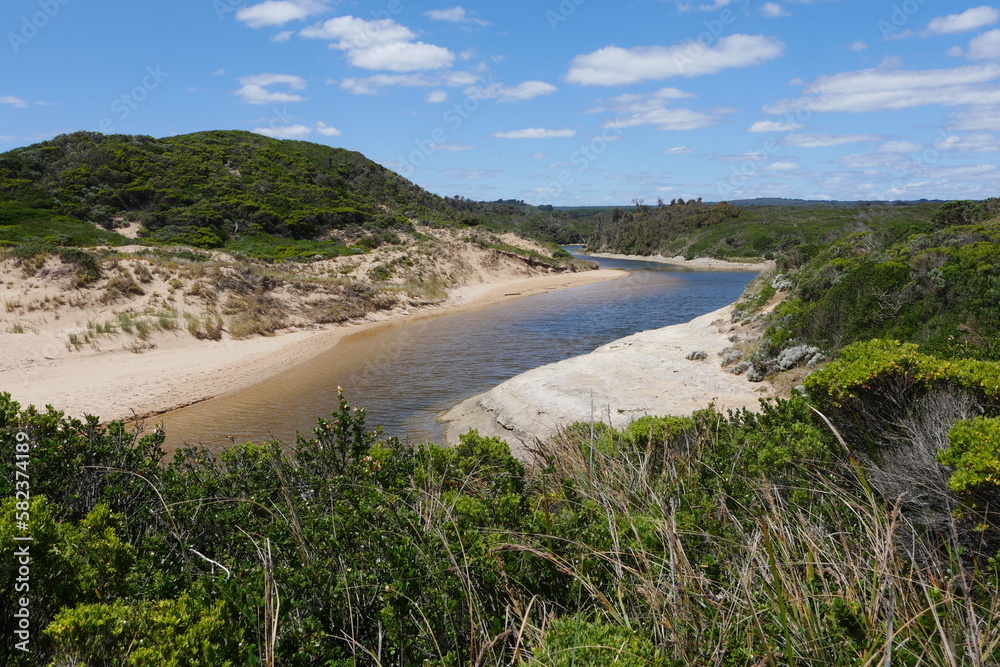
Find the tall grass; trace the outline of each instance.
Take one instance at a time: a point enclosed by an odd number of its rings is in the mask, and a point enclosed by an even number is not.
[[[868,483],[865,470],[845,465],[832,476],[830,464],[804,465],[804,478],[812,480],[810,502],[794,502],[789,489],[752,479],[744,497],[717,497],[715,506],[685,507],[692,498],[703,502],[705,475],[729,475],[731,471],[703,469],[703,443],[687,435],[667,443],[648,442],[645,448],[618,447],[612,454],[579,432],[554,439],[537,450],[546,470],[539,481],[546,497],[565,499],[567,481],[574,492],[574,505],[603,514],[606,539],[572,541],[537,535],[509,542],[504,548],[545,559],[578,584],[585,601],[573,614],[587,613],[607,624],[644,632],[663,655],[664,664],[733,665],[986,665],[1000,660],[1000,608],[995,571],[963,557],[952,538],[938,543],[907,522],[897,501],[880,497]],[[536,620],[534,644],[543,648],[551,641]],[[704,526],[691,522],[693,515],[707,519]]]

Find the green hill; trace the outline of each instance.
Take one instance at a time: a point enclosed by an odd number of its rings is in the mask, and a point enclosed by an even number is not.
[[[140,221],[153,240],[185,241],[196,246],[220,245],[231,236],[250,231],[310,240],[333,230],[408,228],[408,216],[448,217],[444,201],[356,152],[297,141],[281,141],[246,132],[211,131],[162,139],[147,137],[77,132],[0,155],[0,218],[7,225],[41,221],[87,221],[111,230],[133,220]]]
[[[342,253],[350,246],[374,247],[393,238],[392,231],[412,231],[414,219],[431,226],[479,226],[494,231],[512,230],[550,243],[581,240],[569,215],[542,211],[517,201],[478,202],[459,197],[436,196],[357,152],[301,141],[279,140],[244,131],[210,131],[165,138],[78,132],[0,154],[0,246],[31,242],[79,246],[124,243],[124,239],[110,232],[139,222],[142,242],[182,244],[204,248],[231,247],[261,251],[268,238],[296,240],[309,257],[319,250],[306,241],[334,240]],[[337,254],[332,246],[318,254]]]

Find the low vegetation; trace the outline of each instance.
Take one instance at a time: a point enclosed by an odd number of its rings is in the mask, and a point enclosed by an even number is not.
[[[642,418],[623,430],[578,423],[536,449],[533,463],[515,460],[504,443],[469,432],[456,448],[402,444],[366,427],[364,412],[346,404],[295,443],[294,455],[279,442],[241,444],[216,454],[190,447],[167,462],[160,447],[164,433],[20,408],[0,395],[0,434],[9,443],[19,431],[31,438],[32,499],[18,507],[14,497],[15,447],[2,450],[0,558],[13,559],[18,511],[27,511],[32,544],[32,617],[37,633],[32,656],[8,655],[4,664],[370,665],[759,665],[832,664],[983,665],[1000,661],[1000,450],[1000,371],[994,361],[957,363],[921,354],[912,346],[882,340],[850,349],[807,381],[807,393],[767,402],[760,413],[704,410],[687,417]],[[13,570],[0,592],[12,609]]]

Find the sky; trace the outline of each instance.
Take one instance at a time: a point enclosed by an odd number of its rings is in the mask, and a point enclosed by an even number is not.
[[[295,0],[3,0],[0,14],[0,152],[80,130],[164,137],[212,129],[236,129],[356,150],[434,193],[480,200],[515,199],[558,206],[623,204],[700,197],[707,201],[761,197],[851,200],[978,199],[1000,195],[1000,6],[960,0],[630,0],[508,0],[504,2]]]

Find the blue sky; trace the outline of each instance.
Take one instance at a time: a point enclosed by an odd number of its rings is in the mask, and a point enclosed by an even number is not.
[[[625,0],[508,0],[504,3],[304,0],[5,0],[0,10],[0,152],[77,130],[168,136],[209,129],[241,129],[357,150],[438,194],[484,199],[516,198],[540,205],[621,204],[634,199],[785,197],[833,199],[983,198],[1000,194],[1000,6],[953,0]]]

